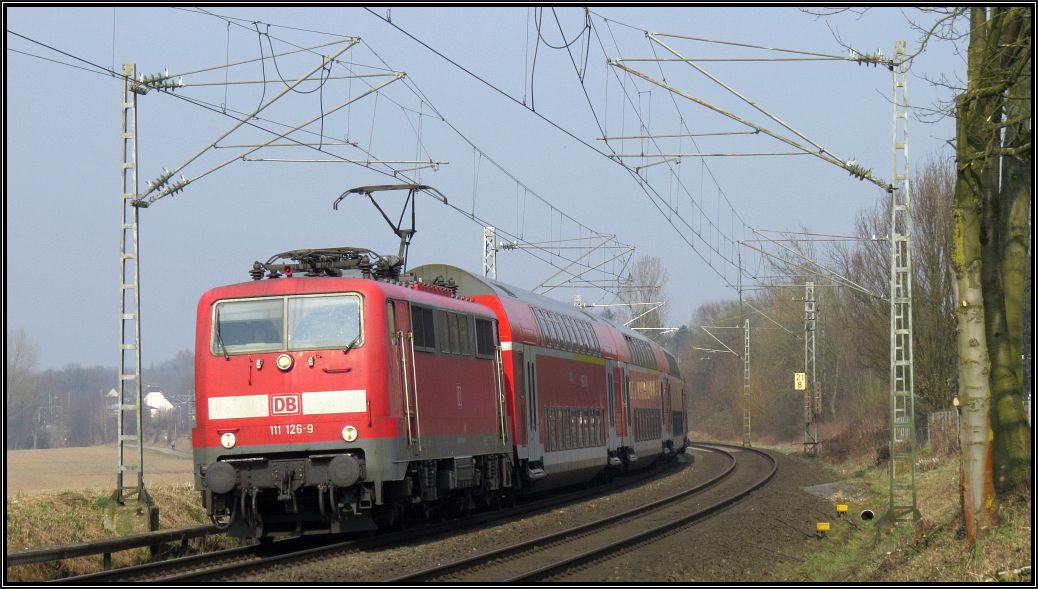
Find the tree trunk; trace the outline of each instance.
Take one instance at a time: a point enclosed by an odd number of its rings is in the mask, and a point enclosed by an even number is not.
[[[1033,164],[1030,118],[1032,99],[1030,67],[1024,67],[1021,74],[1010,84],[1005,102],[1006,126],[1003,148],[1022,155],[1002,157],[1002,185],[995,199],[999,209],[991,213],[988,224],[998,231],[998,249],[987,256],[998,261],[1001,271],[997,278],[1001,286],[1004,322],[995,325],[1001,349],[993,355],[992,390],[994,401],[992,426],[995,432],[994,462],[996,487],[1001,494],[1029,488],[1032,470],[1031,432],[1023,405],[1023,386],[1024,364],[1022,356],[1023,310],[1026,285],[1028,280],[1029,211],[1031,200],[1031,171]],[[1031,12],[1012,10],[1004,13],[1005,19],[1014,21],[1004,27],[1003,48],[1020,47],[1031,34]],[[1026,54],[1022,51],[1007,59],[1004,68],[1009,73]]]
[[[989,443],[991,434],[989,415],[990,392],[988,375],[989,364],[985,326],[985,302],[982,287],[982,251],[980,237],[984,211],[983,189],[986,171],[984,154],[988,145],[984,132],[987,127],[985,117],[991,112],[990,99],[973,95],[982,68],[987,41],[987,28],[985,8],[972,8],[970,41],[968,52],[968,89],[957,98],[957,178],[953,211],[953,247],[951,261],[955,277],[958,352],[959,356],[960,444],[962,455],[961,495],[967,542],[973,544],[979,532],[993,523],[994,497]]]

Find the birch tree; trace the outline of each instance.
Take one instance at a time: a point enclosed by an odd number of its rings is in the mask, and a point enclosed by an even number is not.
[[[1009,135],[1010,144],[1003,140],[1003,128],[1021,121],[1005,120],[1007,97],[1031,66],[1032,9],[1025,7],[970,8],[970,37],[967,58],[967,89],[956,98],[957,174],[954,206],[952,267],[955,274],[958,328],[959,386],[962,415],[960,437],[962,452],[961,494],[967,541],[972,543],[980,531],[993,524],[995,504],[993,465],[998,463],[999,490],[1010,491],[1030,480],[1030,437],[1021,402],[1022,362],[1009,343],[1007,312],[1020,313],[1018,299],[1006,300],[1007,288],[1015,293],[1023,290],[1011,267],[1009,277],[1003,275],[1006,252],[1003,234],[1015,236],[1006,225],[1017,198],[1025,198],[1012,182],[999,183],[1002,158],[1033,158],[1029,136]],[[1019,444],[1021,436],[1029,443]]]

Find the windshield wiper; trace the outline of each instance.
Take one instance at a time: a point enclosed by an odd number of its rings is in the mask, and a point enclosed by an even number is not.
[[[225,358],[229,362],[230,358],[223,340],[221,331],[220,312],[219,306],[217,306],[216,313],[216,332],[218,343],[223,354]]]
[[[359,334],[344,348],[344,355],[348,354],[356,345],[360,341],[361,337]]]

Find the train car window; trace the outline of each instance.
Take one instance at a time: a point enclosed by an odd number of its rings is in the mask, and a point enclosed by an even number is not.
[[[593,352],[596,353],[601,349],[597,336],[597,334],[594,329],[593,326],[589,325],[589,335]]]
[[[590,432],[588,410],[584,408],[579,410],[580,428],[580,447],[586,447],[590,446]]]
[[[566,321],[566,317],[556,314],[555,317],[559,329],[560,337],[560,348],[567,350],[572,348],[571,342],[572,338],[569,332],[569,327]]]
[[[435,321],[435,330],[437,334],[438,350],[442,353],[449,353],[451,349],[448,325],[448,316],[446,312],[441,310],[434,311]]]
[[[411,319],[411,327],[415,349],[420,349],[424,348],[424,323],[422,320],[421,308],[413,305],[410,307]]]
[[[396,346],[397,344],[395,313],[395,302],[391,300],[387,300],[387,329],[388,335],[391,345]]]
[[[630,379],[625,368],[623,379],[624,377],[623,390],[623,396],[626,409],[626,422],[629,428],[631,421],[630,389]]]
[[[460,335],[458,331],[458,325],[456,319],[456,314],[448,312],[447,317],[448,330],[450,343],[450,352],[453,354],[460,354],[461,352]]]
[[[572,427],[572,448],[578,448],[582,447],[582,441],[581,437],[582,433],[581,414],[581,409],[571,409]]]
[[[573,333],[577,340],[577,351],[583,354],[588,353],[588,342],[584,339],[583,322],[578,319],[573,319]]]
[[[360,297],[355,295],[338,295],[334,296],[302,297],[291,297],[287,299],[288,315],[288,349],[293,350],[325,349],[345,347],[356,341],[355,346],[361,344],[363,340],[358,340],[362,335],[361,328]]]
[[[598,441],[599,445],[604,444],[605,440],[605,421],[602,414],[602,410],[600,408],[598,411],[598,424],[599,422],[598,431]]]
[[[570,324],[567,317],[559,314],[558,319],[562,334],[563,348],[569,351],[574,350],[573,341],[573,336]]]
[[[607,403],[609,418],[609,424],[611,427],[615,427],[614,393],[614,382],[611,368],[607,374]]]
[[[675,357],[669,352],[664,349],[664,354],[667,360],[669,369],[671,375],[679,377],[680,373]]]
[[[592,353],[590,342],[587,332],[587,323],[581,320],[577,320],[578,336],[579,337],[583,353],[588,354]]]
[[[651,349],[647,342],[635,339],[626,335],[624,337],[628,344],[631,351],[632,359],[632,363],[648,368],[657,368]]]
[[[558,320],[558,316],[549,311],[548,314],[548,327],[551,331],[552,341],[552,346],[559,350],[563,349],[566,338],[563,333],[563,325]]]
[[[549,347],[557,347],[557,335],[553,319],[548,311],[541,310],[542,316],[543,316],[546,329],[545,331],[547,340],[546,345]]]
[[[572,409],[572,419],[573,425],[572,429],[573,437],[573,448],[579,448],[583,446],[582,441],[582,409]]]
[[[551,441],[550,447],[554,450],[559,450],[564,448],[562,437],[562,410],[558,408],[554,408],[550,410],[551,412],[551,420],[548,431],[548,435]]]
[[[426,346],[429,351],[435,351],[438,335],[437,337],[434,320],[434,314],[433,309],[423,308],[422,313],[422,319],[424,323],[424,330],[426,341]]]
[[[533,307],[532,312],[538,326],[538,328],[541,338],[541,343],[544,344],[548,336],[547,329],[544,319],[539,308]]]
[[[471,321],[469,315],[458,314],[456,318],[458,326],[458,330],[460,347],[460,353],[467,356],[472,355],[473,349],[473,336],[471,326]]]
[[[572,318],[564,316],[562,319],[565,326],[567,335],[568,349],[574,351],[578,351],[578,344],[579,340],[576,333],[576,327]]]
[[[476,318],[475,321],[476,353],[477,357],[492,357],[495,350],[495,346],[492,321],[486,319]]]
[[[431,352],[436,352],[436,334],[434,320],[434,313],[432,309],[411,305],[412,330],[414,335],[414,345],[416,350]]]
[[[217,302],[214,310],[213,333],[211,339],[211,352],[215,354],[282,350],[284,343],[283,333],[284,323],[284,298],[279,298]]]
[[[563,448],[568,449],[572,447],[572,433],[573,427],[572,414],[569,408],[563,409],[564,417]]]

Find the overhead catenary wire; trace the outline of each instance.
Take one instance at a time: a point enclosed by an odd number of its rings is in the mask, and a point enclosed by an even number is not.
[[[257,123],[262,122],[274,124],[286,128],[291,128],[292,126],[255,115],[251,116],[243,111],[237,111],[181,94],[175,94],[168,91],[161,94],[195,105],[239,122],[243,122],[247,126],[269,134],[275,135],[279,132],[268,129]],[[37,40],[25,36],[7,29],[8,33],[32,43],[90,66],[92,69],[27,53],[26,55],[59,64],[109,77],[123,78],[122,74]],[[286,136],[282,137],[288,141],[303,147],[317,148]],[[363,166],[391,177],[395,174],[395,170],[384,171],[368,166]],[[300,128],[298,132],[317,136],[315,132]],[[324,153],[344,159],[323,149],[316,149]],[[365,152],[369,157],[371,153]],[[321,136],[322,141],[326,138]]]
[[[713,266],[712,259],[706,256],[678,229],[670,215],[664,215],[667,221],[675,230],[679,235],[691,248],[701,260],[707,263],[708,267],[718,275],[727,286],[734,288],[736,286],[730,282],[725,274]],[[704,236],[701,228],[697,229],[687,222],[680,212],[668,205],[672,212],[680,219],[682,224],[686,227],[706,245],[707,249],[716,253],[720,257],[728,262],[730,266],[735,266],[733,261],[724,257],[719,248],[714,246],[711,241]],[[705,212],[700,204],[691,194],[685,186],[683,182],[678,177],[678,184],[689,198],[693,204],[694,209],[698,209],[700,213],[699,218],[701,224],[702,220],[705,216]],[[623,90],[623,94],[636,113],[638,109],[634,107],[634,102],[626,89],[626,78],[621,80],[613,67],[608,70],[612,73]],[[649,185],[647,179],[643,179],[636,173],[643,168],[648,167],[648,165],[644,165],[637,168],[631,169],[634,175],[642,187],[644,192],[647,188],[651,189],[656,196],[659,197],[658,193]],[[603,53],[606,53],[605,46],[595,27],[593,27]],[[610,34],[613,41],[613,45],[619,50],[618,44],[610,28]],[[647,127],[646,122],[639,119],[640,127],[644,129]],[[708,220],[708,229],[714,228],[714,224],[713,220]],[[716,178],[713,178],[711,170],[712,178],[719,191],[723,193],[717,183]],[[630,168],[617,159],[612,160],[620,163],[626,167]],[[671,173],[677,177],[673,169],[670,169]],[[662,214],[662,209],[657,205],[657,207]],[[733,213],[738,217],[738,213],[733,210]],[[625,113],[625,109],[621,109],[621,113]],[[728,202],[727,195],[725,195],[726,202]],[[687,126],[682,123],[687,131]],[[646,135],[646,137],[651,139],[651,136]],[[702,195],[702,186],[700,192]],[[700,177],[702,182],[703,176]]]
[[[608,158],[608,154],[596,148],[574,134],[540,113],[516,99],[458,63],[430,46],[396,24],[389,21],[379,14],[370,9],[366,9],[371,13],[424,47],[503,96],[518,104],[568,136],[602,156]],[[662,199],[654,188],[641,181],[636,171],[621,162],[617,162],[638,182],[639,187],[661,214],[673,228],[673,223],[663,212],[658,201]],[[678,231],[679,237],[695,250],[695,248],[685,235]],[[728,286],[732,286],[725,276],[711,266],[714,271],[723,279]]]

